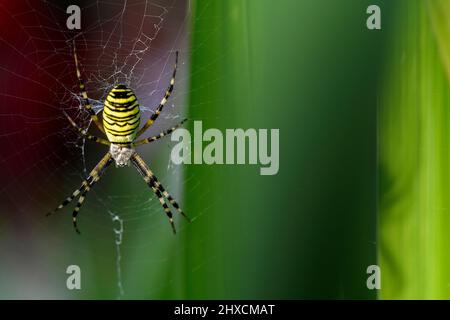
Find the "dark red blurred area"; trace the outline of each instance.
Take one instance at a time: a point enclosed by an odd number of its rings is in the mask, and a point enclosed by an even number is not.
[[[51,18],[59,15],[63,19],[62,11],[58,12],[58,7],[46,5],[40,1],[25,2],[19,1],[7,1],[0,4],[0,59],[3,63],[0,67],[0,119],[1,123],[0,130],[1,156],[2,168],[8,168],[2,171],[2,178],[8,180],[8,176],[19,175],[29,164],[50,154],[54,153],[59,154],[62,150],[62,144],[58,143],[60,138],[54,134],[62,129],[59,111],[61,98],[57,95],[66,91],[65,87],[73,89],[72,83],[75,77],[61,72],[67,67],[67,53],[63,54],[66,49],[66,31],[57,31],[58,22]],[[45,143],[40,143],[41,137],[45,137]]]

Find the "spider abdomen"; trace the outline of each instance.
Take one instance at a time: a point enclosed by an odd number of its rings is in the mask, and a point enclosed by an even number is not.
[[[140,108],[136,97],[133,91],[124,85],[117,85],[108,94],[104,104],[103,115],[103,124],[108,140],[112,143],[116,143],[120,144],[127,143],[131,143],[135,138],[140,122]]]

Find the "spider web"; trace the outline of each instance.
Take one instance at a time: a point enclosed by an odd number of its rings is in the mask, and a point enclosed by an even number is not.
[[[42,218],[77,187],[108,149],[103,146],[88,142],[78,136],[63,115],[62,110],[66,110],[80,127],[89,129],[92,134],[100,135],[81,104],[73,56],[73,42],[76,46],[82,76],[89,96],[97,113],[102,109],[102,102],[110,89],[118,83],[125,83],[134,90],[143,111],[142,122],[148,118],[163,96],[171,77],[176,50],[180,51],[180,60],[175,88],[158,121],[147,131],[146,136],[154,135],[182,120],[187,101],[187,44],[189,36],[187,29],[190,4],[187,0],[136,0],[130,1],[96,0],[80,4],[82,30],[68,30],[66,26],[66,6],[47,1],[29,1],[18,3],[13,1],[0,4],[0,56],[3,62],[0,66],[0,99],[2,103],[0,118],[2,125],[0,129],[2,185],[0,191],[2,218],[0,224],[2,248],[5,253],[0,270],[0,280],[7,298],[92,297],[70,292],[65,287],[65,266],[72,264],[80,264],[85,285],[91,289],[97,283],[115,282],[114,288],[108,287],[105,292],[114,292],[119,299],[127,293],[127,282],[130,288],[139,288],[139,279],[124,279],[122,271],[124,258],[137,271],[149,268],[158,276],[158,268],[167,258],[167,245],[160,245],[153,251],[156,241],[165,241],[173,236],[159,203],[137,172],[131,168],[116,170],[111,166],[100,181],[88,195],[79,215],[81,238],[72,230],[70,214],[74,204],[47,219]],[[172,142],[167,138],[138,150],[161,181],[182,205],[181,188],[193,177],[183,177],[180,167],[174,167],[169,160]],[[183,232],[184,221],[176,219],[177,231]],[[147,298],[162,289],[157,287],[148,292]],[[139,255],[152,250],[152,257]],[[55,279],[59,279],[58,289],[55,293]],[[15,270],[16,277],[11,277],[10,269]],[[182,247],[172,254],[182,254]],[[195,193],[195,183],[189,189]],[[106,296],[100,292],[91,296]]]

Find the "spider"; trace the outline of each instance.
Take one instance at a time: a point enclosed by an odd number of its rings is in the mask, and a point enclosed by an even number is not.
[[[173,90],[178,62],[178,52],[177,50],[173,73],[167,90],[158,107],[142,128],[139,129],[140,119],[140,108],[136,97],[133,91],[125,85],[121,84],[117,85],[111,89],[104,102],[102,123],[93,109],[88,97],[81,74],[74,41],[73,46],[73,54],[82,100],[82,105],[100,131],[105,134],[107,139],[98,137],[90,134],[85,130],[81,129],[65,111],[62,111],[70,123],[78,132],[82,136],[87,139],[111,147],[107,153],[94,168],[78,188],[57,207],[51,212],[47,213],[48,216],[65,207],[79,195],[78,201],[72,214],[73,226],[76,232],[80,233],[77,224],[77,216],[88,192],[90,191],[94,184],[98,182],[110,164],[115,161],[116,167],[129,166],[131,162],[157,197],[164,211],[168,218],[174,233],[176,232],[172,213],[166,201],[172,205],[178,212],[190,222],[191,221],[173,198],[165,189],[140,155],[136,151],[134,147],[150,143],[170,134],[184,123],[185,119],[177,125],[157,135],[140,140],[136,140],[156,121]]]

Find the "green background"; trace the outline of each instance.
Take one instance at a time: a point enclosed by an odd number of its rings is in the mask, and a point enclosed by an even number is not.
[[[329,1],[282,1],[276,4],[269,1],[196,1],[193,22],[191,95],[189,117],[203,120],[204,127],[231,128],[280,128],[280,170],[276,176],[259,176],[257,168],[249,166],[189,166],[186,171],[204,181],[216,205],[209,215],[190,226],[186,239],[188,248],[186,262],[188,270],[213,252],[218,260],[202,273],[185,273],[187,284],[184,297],[207,298],[375,298],[377,293],[366,288],[366,267],[377,262],[376,230],[377,182],[376,141],[377,99],[379,87],[379,73],[384,43],[384,32],[370,32],[365,26],[367,1],[340,1],[338,5]],[[187,197],[188,211],[198,213],[205,205],[201,198]],[[217,29],[213,36],[205,40],[204,35],[209,36],[211,28]],[[220,80],[211,83],[210,79],[216,77]],[[207,236],[207,245],[201,245]]]
[[[386,64],[386,70],[382,102],[380,108],[380,245],[379,249],[382,272],[382,282],[381,299],[450,299],[450,259],[448,245],[450,241],[449,198],[449,185],[448,181],[449,169],[449,94],[448,90],[450,70],[449,23],[450,1],[399,1],[396,7],[396,23]]]

